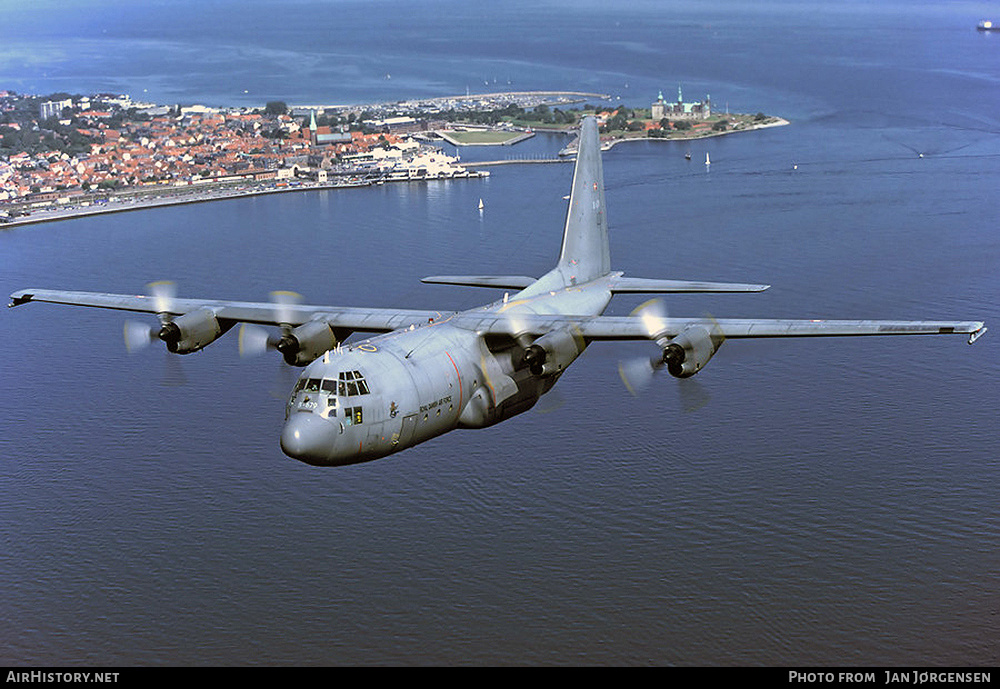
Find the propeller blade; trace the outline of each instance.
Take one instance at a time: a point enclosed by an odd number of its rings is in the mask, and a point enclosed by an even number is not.
[[[720,346],[725,340],[725,335],[723,329],[713,315],[709,313],[706,313],[706,318],[710,324],[708,328],[710,334],[713,340]]]
[[[501,307],[497,313],[502,316],[507,326],[507,330],[515,339],[519,339],[527,334],[527,327],[523,317],[522,302],[514,301],[509,301],[509,293],[505,293],[503,297],[504,306]]]
[[[648,386],[655,372],[663,366],[662,358],[658,356],[648,358],[642,357],[619,362],[619,375],[632,396],[636,396]],[[666,309],[661,299],[655,298],[638,305],[630,314],[639,317],[647,336],[652,340],[656,340],[667,327]]]
[[[283,338],[289,337],[292,330],[292,324],[297,321],[294,307],[302,302],[302,296],[296,292],[283,290],[269,292],[269,296],[274,308],[274,321],[280,325],[281,331],[281,336],[274,336],[266,329],[260,326],[251,324],[242,324],[239,331],[238,342],[239,353],[241,357],[256,356],[270,349],[285,352],[278,347],[283,343]]]
[[[656,372],[665,366],[662,355],[656,355],[648,358],[644,357],[619,362],[619,373],[625,386],[633,396],[637,396],[644,389],[648,386]],[[659,298],[653,298],[639,305],[630,314],[639,317],[648,338],[662,347],[666,340],[665,336],[669,323],[664,302]]]
[[[143,322],[131,320],[126,320],[124,324],[124,339],[126,348],[129,353],[134,353],[144,348],[157,339],[158,328],[152,328]]]
[[[639,317],[645,329],[647,336],[651,339],[655,339],[665,331],[669,324],[664,303],[661,299],[655,298],[647,301],[637,307],[632,311],[631,315]]]
[[[183,387],[187,385],[187,377],[183,369],[180,356],[173,355],[168,352],[164,352],[165,357],[163,373],[161,381],[161,385],[165,387]]]
[[[566,403],[566,399],[560,392],[558,388],[552,388],[541,396],[535,407],[536,412],[544,414],[554,412],[563,407]]]
[[[619,362],[619,374],[625,386],[632,395],[636,396],[649,385],[655,372],[663,366],[662,359],[657,356],[650,358],[638,358]]]
[[[148,293],[154,298],[156,311],[161,314],[171,311],[173,300],[176,296],[176,286],[174,282],[165,280],[161,281],[155,281],[147,284]]]
[[[682,413],[692,413],[708,405],[711,399],[711,395],[708,390],[694,378],[688,378],[677,381],[677,388],[680,400],[680,405]]]
[[[269,391],[269,395],[275,399],[285,401],[287,400],[297,378],[297,375],[291,366],[287,366],[283,361],[275,374],[275,378]]]
[[[272,291],[269,296],[275,305],[275,320],[279,323],[291,323],[294,319],[294,312],[292,307],[301,303],[302,299],[302,295],[291,291],[282,290],[278,291]]]
[[[160,318],[160,325],[153,327],[138,321],[126,320],[124,324],[124,339],[127,350],[132,353],[146,347],[151,343],[159,339],[158,334],[162,326],[171,320],[170,314],[176,294],[176,286],[174,282],[165,280],[151,282],[146,285],[147,294],[154,299],[154,307]]]
[[[240,357],[258,356],[266,351],[270,348],[275,348],[275,344],[267,330],[263,327],[250,324],[242,324],[239,331],[238,338],[238,346]]]

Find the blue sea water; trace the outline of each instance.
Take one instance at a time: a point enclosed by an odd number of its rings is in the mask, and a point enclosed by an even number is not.
[[[652,344],[593,345],[537,409],[490,430],[456,432],[388,459],[345,469],[317,470],[283,457],[276,442],[293,373],[272,358],[240,359],[231,335],[196,356],[170,357],[154,349],[127,355],[119,314],[35,304],[2,313],[0,420],[0,663],[9,665],[484,664],[822,665],[989,666],[998,662],[1000,565],[998,340],[990,332],[970,349],[960,337],[868,338],[726,343],[706,370],[686,382],[664,376],[636,398],[626,392],[616,371],[620,360],[649,354]],[[618,146],[604,156],[614,267],[638,276],[767,282],[771,290],[753,295],[678,295],[667,300],[670,315],[983,320],[1000,324],[1000,243],[996,191],[1000,186],[1000,40],[973,27],[990,12],[989,3],[635,3],[611,9],[599,3],[250,2],[46,3],[0,5],[0,88],[36,93],[114,91],[157,102],[226,104],[366,102],[482,91],[557,89],[601,92],[638,107],[681,86],[689,99],[710,94],[716,106],[785,116],[789,126],[689,143],[641,142]],[[420,285],[423,275],[454,273],[542,274],[556,259],[571,171],[567,164],[497,166],[487,179],[247,198],[44,224],[0,232],[0,294],[31,286],[134,293],[152,279],[173,278],[184,295],[263,300],[271,289],[294,289],[314,303],[459,309],[493,299],[491,291]],[[567,139],[541,134],[504,154],[554,154]],[[610,312],[626,315],[640,300],[616,296]],[[497,157],[497,150],[465,149],[464,159]]]

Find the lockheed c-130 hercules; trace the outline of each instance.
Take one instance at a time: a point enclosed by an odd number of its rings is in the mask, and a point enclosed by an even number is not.
[[[455,429],[488,427],[532,408],[591,342],[651,339],[660,351],[636,370],[622,371],[628,385],[663,368],[679,379],[694,375],[706,365],[725,340],[743,338],[939,334],[968,334],[970,344],[986,331],[983,322],[675,318],[663,316],[652,301],[629,316],[602,316],[614,293],[759,292],[769,285],[699,282],[628,277],[611,269],[599,135],[596,120],[587,117],[581,124],[580,140],[558,264],[539,279],[520,276],[435,276],[422,282],[518,290],[489,305],[455,313],[422,310],[312,306],[281,299],[264,303],[176,298],[163,292],[145,296],[30,289],[12,293],[10,306],[36,301],[157,314],[161,323],[141,334],[148,341],[162,339],[169,351],[183,355],[203,349],[240,322],[243,346],[278,350],[288,364],[305,367],[289,398],[280,443],[285,454],[313,465],[345,465],[387,456]],[[354,332],[375,334],[367,339],[349,343],[343,341]],[[276,327],[278,334],[267,334],[261,326]]]

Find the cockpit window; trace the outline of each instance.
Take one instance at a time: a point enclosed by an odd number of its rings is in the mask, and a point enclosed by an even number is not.
[[[361,425],[363,422],[363,408],[359,406],[357,407],[344,408],[344,425],[348,426],[353,425]]]
[[[341,397],[365,395],[370,394],[370,390],[363,376],[357,370],[338,373],[338,379],[300,378],[296,383],[293,394],[303,391],[307,393],[323,393],[327,395],[336,395]]]
[[[354,396],[371,394],[366,382],[359,371],[339,372],[337,384],[339,396]]]

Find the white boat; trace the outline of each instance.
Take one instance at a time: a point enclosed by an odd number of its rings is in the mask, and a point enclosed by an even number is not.
[[[710,165],[711,163],[708,152],[706,155],[705,165]]]
[[[480,197],[478,208],[481,212],[484,208],[484,203],[482,199]]]

